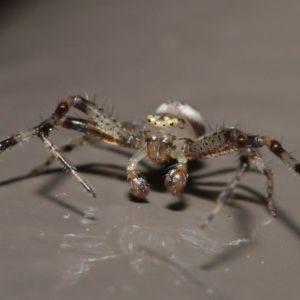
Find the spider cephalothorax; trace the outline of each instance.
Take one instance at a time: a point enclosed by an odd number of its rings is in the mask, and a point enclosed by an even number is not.
[[[127,177],[132,195],[143,199],[149,193],[149,185],[138,169],[138,164],[142,159],[147,158],[159,164],[163,164],[172,159],[176,162],[168,171],[165,178],[166,190],[175,195],[181,192],[186,184],[188,177],[187,165],[188,161],[222,156],[234,152],[238,152],[240,164],[236,174],[219,195],[215,209],[207,216],[201,226],[203,228],[212,221],[214,217],[231,196],[234,190],[251,163],[267,178],[267,187],[266,196],[270,213],[275,217],[275,210],[272,197],[273,191],[273,173],[261,157],[258,148],[265,146],[300,175],[300,163],[287,152],[283,148],[279,142],[268,136],[247,134],[235,127],[223,128],[215,132],[207,133],[203,118],[197,110],[187,104],[170,101],[159,106],[154,114],[148,115],[143,125],[137,125],[131,122],[120,122],[114,119],[110,113],[99,107],[93,102],[79,96],[70,96],[60,102],[51,116],[40,124],[24,132],[13,135],[0,142],[0,152],[10,148],[21,142],[37,136],[53,154],[45,163],[32,171],[33,175],[40,173],[57,158],[64,166],[83,186],[89,193],[95,196],[95,191],[78,173],[72,164],[65,158],[64,154],[83,144],[100,141],[137,150],[131,158],[127,166]],[[59,148],[48,139],[52,129],[59,126],[84,133],[81,137]],[[72,106],[87,116],[86,118],[77,118],[66,115]]]

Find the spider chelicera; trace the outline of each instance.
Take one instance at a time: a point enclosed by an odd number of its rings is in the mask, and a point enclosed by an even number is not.
[[[58,159],[63,165],[83,186],[94,197],[96,192],[78,173],[73,165],[65,158],[64,154],[83,144],[98,141],[137,150],[130,159],[127,166],[127,178],[131,193],[137,198],[145,198],[149,191],[149,186],[146,180],[138,170],[138,164],[142,159],[147,158],[159,164],[163,164],[171,160],[177,161],[166,174],[165,183],[167,191],[174,195],[180,193],[185,186],[188,178],[187,161],[204,159],[226,155],[233,152],[237,152],[239,157],[239,166],[235,175],[228,183],[216,200],[217,204],[210,214],[205,218],[200,227],[205,228],[213,219],[230,197],[240,181],[244,173],[248,170],[251,162],[267,179],[266,197],[270,214],[276,216],[274,204],[272,196],[273,192],[273,173],[261,157],[258,149],[265,146],[298,174],[300,174],[300,163],[287,152],[278,141],[268,136],[247,134],[235,127],[223,128],[215,132],[206,133],[206,126],[200,113],[195,109],[187,104],[171,101],[160,105],[154,114],[148,115],[143,126],[130,122],[120,122],[113,118],[110,113],[99,107],[95,103],[80,96],[71,96],[60,101],[52,115],[38,125],[24,132],[15,134],[5,139],[0,142],[0,152],[7,150],[19,143],[35,137],[39,138],[52,153],[45,163],[33,170],[30,174],[35,175],[40,173],[54,161]],[[59,126],[84,133],[81,137],[61,147],[56,147],[49,139],[50,131]],[[79,118],[66,115],[72,106],[88,116],[85,118]]]

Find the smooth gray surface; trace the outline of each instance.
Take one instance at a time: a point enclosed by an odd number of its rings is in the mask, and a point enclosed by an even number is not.
[[[83,148],[70,155],[71,160],[79,164],[94,164],[84,175],[98,192],[98,197],[93,199],[81,191],[76,182],[58,171],[35,178],[19,178],[45,159],[47,152],[38,140],[0,155],[1,176],[0,245],[0,281],[1,299],[270,299],[299,299],[300,285],[300,260],[299,179],[291,175],[274,156],[265,151],[266,160],[270,163],[276,175],[275,198],[278,204],[278,219],[268,217],[265,207],[256,196],[239,188],[239,199],[248,195],[252,200],[236,200],[232,206],[225,207],[214,222],[203,232],[198,227],[203,217],[213,209],[219,187],[203,185],[203,182],[224,183],[234,174],[228,172],[217,177],[203,176],[214,170],[220,171],[236,165],[236,157],[210,160],[192,177],[195,183],[189,185],[183,199],[187,207],[175,206],[177,200],[161,190],[162,184],[152,181],[153,191],[145,204],[130,201],[124,170],[129,155],[88,147]],[[300,107],[299,19],[300,7],[299,1],[209,1],[28,1],[1,8],[0,28],[1,43],[0,52],[0,135],[4,137],[34,125],[52,113],[58,100],[70,94],[86,94],[109,107],[114,107],[114,115],[123,120],[141,120],[166,99],[184,100],[199,108],[211,127],[238,124],[248,132],[268,134],[276,137],[300,159],[299,111]],[[242,184],[263,195],[265,184],[262,175],[248,174]],[[60,129],[52,139],[59,144],[70,140],[75,134]],[[156,178],[163,175],[151,167],[149,174]]]

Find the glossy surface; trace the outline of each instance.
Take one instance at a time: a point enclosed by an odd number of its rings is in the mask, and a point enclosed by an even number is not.
[[[151,164],[144,170],[153,190],[145,202],[135,203],[128,195],[125,170],[131,152],[108,149],[84,147],[70,156],[98,192],[96,200],[82,192],[76,181],[58,170],[36,178],[28,178],[24,175],[42,162],[48,154],[41,142],[35,140],[0,156],[0,259],[1,267],[0,280],[1,298],[6,299],[155,299],[299,299],[300,260],[299,179],[286,170],[278,160],[266,152],[265,157],[275,171],[275,200],[277,204],[278,219],[269,217],[261,197],[265,188],[260,175],[251,173],[245,177],[232,205],[225,207],[214,222],[203,232],[198,227],[202,219],[212,208],[221,186],[233,176],[229,169],[236,165],[236,157],[212,160],[192,166],[192,175],[185,192],[178,200],[165,192],[163,185],[164,171]],[[295,1],[258,1],[250,2],[226,1],[150,1],[85,2],[81,1],[28,1],[23,5],[1,9],[0,132],[1,138],[34,125],[52,113],[59,99],[71,94],[88,92],[92,100],[95,93],[97,101],[111,107],[120,119],[140,121],[156,107],[168,99],[188,102],[199,110],[211,127],[238,124],[249,132],[269,134],[279,139],[283,136],[284,145],[300,159],[299,111],[300,107],[299,62],[299,3]],[[75,136],[72,132],[61,130],[52,139],[60,145]]]

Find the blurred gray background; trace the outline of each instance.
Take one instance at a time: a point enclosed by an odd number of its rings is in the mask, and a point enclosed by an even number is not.
[[[214,208],[214,201],[222,187],[234,174],[227,169],[237,166],[236,155],[192,165],[191,180],[183,196],[177,199],[163,191],[162,185],[164,173],[151,164],[144,171],[149,178],[153,191],[145,203],[134,202],[128,195],[125,170],[130,151],[120,152],[107,148],[84,147],[69,156],[80,167],[85,177],[98,191],[97,199],[92,199],[67,175],[60,171],[58,164],[54,166],[54,171],[35,178],[25,177],[30,170],[41,163],[49,155],[40,141],[32,141],[0,155],[0,224],[0,287],[2,299],[246,299],[299,299],[300,257],[299,180],[289,172],[276,157],[264,150],[265,157],[275,171],[275,199],[278,204],[278,219],[268,217],[263,198],[266,180],[260,175],[251,173],[245,177],[231,204],[223,209],[214,222],[203,232],[199,228],[200,221]],[[300,85],[299,1],[167,1],[9,1],[0,8],[0,134],[2,138],[35,125],[53,112],[59,99],[72,94],[87,95],[114,112],[114,116],[122,120],[141,120],[167,99],[186,101],[199,109],[211,127],[237,125],[251,133],[269,134],[282,141],[285,147],[300,159],[300,135],[299,131]],[[51,138],[59,145],[69,141],[77,134],[61,129]]]

